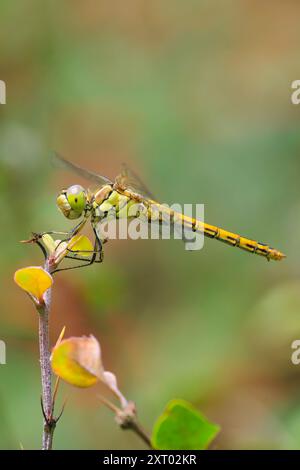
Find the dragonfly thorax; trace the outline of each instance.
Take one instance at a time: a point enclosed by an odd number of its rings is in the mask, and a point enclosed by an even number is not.
[[[67,219],[76,219],[81,217],[86,208],[87,202],[87,195],[85,190],[82,186],[78,185],[72,185],[67,189],[62,190],[60,194],[58,195],[57,200],[57,205],[59,209]]]

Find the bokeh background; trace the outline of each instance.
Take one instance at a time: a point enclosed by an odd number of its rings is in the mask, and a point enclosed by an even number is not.
[[[7,105],[0,105],[1,289],[0,338],[7,344],[7,364],[0,366],[0,448],[40,448],[41,434],[40,388],[36,313],[29,299],[12,283],[15,269],[43,263],[38,247],[20,244],[32,231],[63,230],[72,226],[56,209],[55,198],[61,188],[81,180],[50,166],[50,153],[54,149],[71,160],[113,178],[124,161],[134,168],[162,202],[204,203],[206,221],[273,245],[289,255],[283,263],[273,263],[208,239],[202,251],[186,252],[180,241],[112,241],[105,246],[105,263],[56,275],[50,328],[52,345],[65,324],[67,336],[93,333],[101,342],[106,368],[115,372],[124,395],[136,402],[141,422],[149,429],[170,398],[186,398],[223,428],[213,448],[300,448],[300,367],[291,363],[291,342],[300,337],[299,209],[300,138],[299,133],[300,108],[291,104],[291,81],[299,79],[300,5],[296,0],[280,1],[152,0],[78,1],[0,1],[0,78],[7,83]],[[136,436],[118,429],[110,412],[99,404],[97,389],[79,390],[65,384],[61,388],[57,406],[68,396],[67,408],[55,432],[55,448],[112,449],[143,448]]]

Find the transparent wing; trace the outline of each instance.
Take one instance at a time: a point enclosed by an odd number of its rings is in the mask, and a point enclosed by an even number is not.
[[[154,202],[157,199],[153,195],[148,189],[137,174],[124,163],[123,162],[121,172],[116,178],[116,182],[124,186],[128,189]],[[186,239],[184,235],[181,221],[172,224],[175,232],[177,232],[184,243],[185,243],[191,240]],[[166,215],[166,212],[159,203],[151,203],[152,210],[157,212],[161,212]],[[164,220],[164,216],[162,219],[163,221],[162,225],[167,228],[169,224],[169,219]],[[159,224],[158,220],[153,222]]]
[[[137,174],[125,164],[123,162],[121,172],[116,178],[117,183],[138,194],[147,199],[155,200],[155,198],[145,185]]]
[[[53,164],[57,167],[65,169],[74,173],[82,177],[99,185],[112,184],[112,181],[105,177],[97,174],[89,170],[87,170],[65,159],[56,153],[54,153],[52,159]]]

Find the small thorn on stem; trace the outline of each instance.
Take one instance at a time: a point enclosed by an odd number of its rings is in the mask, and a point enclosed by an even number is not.
[[[41,407],[43,416],[46,423],[48,423],[48,416],[47,418],[44,408],[42,395],[40,398]]]
[[[59,414],[55,419],[55,423],[57,423],[60,419],[64,412],[67,401],[67,399],[66,399],[63,404],[61,411]]]

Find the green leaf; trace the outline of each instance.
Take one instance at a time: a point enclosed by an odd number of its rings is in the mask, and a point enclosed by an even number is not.
[[[219,426],[210,422],[196,409],[189,403],[183,400],[175,399],[169,402],[164,412],[157,420],[154,426],[152,436],[152,444],[155,449],[164,450],[201,450],[206,449],[218,433],[220,429]]]

